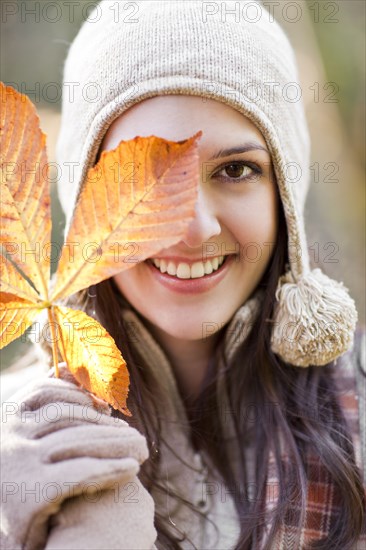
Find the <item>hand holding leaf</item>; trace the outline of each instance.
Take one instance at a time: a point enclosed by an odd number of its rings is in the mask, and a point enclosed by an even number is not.
[[[58,305],[58,301],[127,269],[181,240],[193,218],[199,177],[197,143],[201,132],[182,142],[172,142],[153,136],[123,142],[113,151],[103,152],[97,165],[90,170],[80,192],[57,270],[54,288],[50,292],[50,253],[43,254],[45,248],[50,246],[51,222],[48,169],[44,135],[39,128],[39,121],[33,105],[26,97],[0,83],[1,103],[0,134],[1,160],[1,242],[4,249],[0,259],[0,327],[2,347],[21,335],[35,320],[42,309],[47,309],[53,344],[53,359],[57,375],[58,351],[77,381],[85,388],[127,415],[131,414],[126,405],[129,377],[125,362],[113,339],[98,322],[81,311]],[[98,336],[93,343],[84,337],[87,328],[95,331]],[[131,244],[134,252],[134,262],[128,261],[131,257]]]

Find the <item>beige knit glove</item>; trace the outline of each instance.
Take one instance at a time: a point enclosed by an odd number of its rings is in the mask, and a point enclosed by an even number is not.
[[[153,500],[136,476],[140,466],[149,455],[145,437],[122,420],[111,417],[109,407],[100,403],[99,411],[93,407],[94,399],[71,382],[61,379],[44,376],[16,393],[2,406],[2,492],[1,547],[5,550],[38,550],[45,547],[68,549],[87,548],[94,549],[153,548],[156,532],[153,524],[154,508]],[[131,519],[140,519],[138,547],[131,544]],[[61,367],[61,375],[66,376],[66,369]],[[114,528],[114,536],[107,536]]]

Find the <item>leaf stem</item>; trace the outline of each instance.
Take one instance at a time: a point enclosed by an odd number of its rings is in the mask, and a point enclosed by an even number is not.
[[[58,355],[56,336],[56,331],[55,331],[53,315],[52,310],[52,306],[48,308],[48,318],[50,325],[51,329],[52,341],[52,352],[56,378],[59,378]]]

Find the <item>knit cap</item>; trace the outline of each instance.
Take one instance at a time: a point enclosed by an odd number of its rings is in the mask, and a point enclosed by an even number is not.
[[[352,346],[357,319],[355,304],[344,285],[326,276],[319,268],[311,269],[304,226],[304,207],[310,180],[310,142],[294,52],[285,33],[262,4],[251,0],[218,2],[206,2],[199,0],[154,0],[128,1],[102,0],[83,24],[70,48],[65,62],[61,127],[56,150],[57,160],[64,174],[70,174],[59,183],[59,196],[66,218],[67,231],[82,184],[90,167],[94,165],[100,144],[110,124],[129,108],[147,98],[167,94],[182,94],[214,99],[233,107],[253,122],[263,135],[270,152],[287,224],[289,264],[278,282],[274,315],[272,322],[271,349],[285,361],[297,366],[323,365],[335,359]]]

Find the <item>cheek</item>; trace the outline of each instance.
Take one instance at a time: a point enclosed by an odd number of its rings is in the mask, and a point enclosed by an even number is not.
[[[239,199],[230,201],[225,210],[225,225],[239,246],[241,257],[250,259],[257,257],[265,260],[268,259],[268,251],[273,249],[276,239],[278,220],[278,210],[276,190],[266,188],[262,191],[244,196]]]
[[[113,278],[117,286],[121,292],[129,302],[139,309],[138,307],[143,301],[143,297],[144,293],[140,290],[144,287],[144,283],[141,271],[141,265],[139,264],[135,266],[114,276]]]

